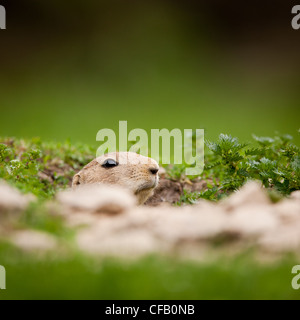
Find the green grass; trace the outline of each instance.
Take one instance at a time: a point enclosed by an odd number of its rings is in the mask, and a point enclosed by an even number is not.
[[[129,261],[106,258],[93,258],[78,251],[74,243],[75,231],[65,226],[62,219],[50,213],[44,204],[44,199],[51,199],[57,191],[66,187],[69,183],[75,171],[94,158],[94,148],[81,144],[43,142],[39,139],[23,140],[8,138],[0,138],[0,177],[17,187],[23,192],[33,192],[39,201],[27,209],[13,224],[14,229],[34,229],[50,233],[61,242],[60,250],[56,253],[38,255],[23,252],[10,245],[2,238],[0,242],[0,265],[5,266],[7,273],[7,290],[0,291],[0,299],[299,299],[300,293],[291,288],[291,268],[300,261],[293,257],[286,257],[275,262],[266,264],[258,263],[249,252],[233,257],[222,257],[204,262],[191,262],[169,257],[150,256],[136,261]],[[208,181],[208,189],[198,193],[184,193],[180,203],[193,203],[200,198],[215,200],[227,195],[240,186],[249,178],[260,179],[266,187],[282,197],[299,188],[299,148],[292,143],[291,137],[286,135],[269,138],[256,137],[254,143],[247,146],[231,136],[221,135],[216,142],[207,142],[206,167],[202,177]],[[181,179],[185,165],[168,169],[170,178]],[[51,177],[51,181],[39,176],[42,171]],[[232,183],[227,183],[230,176]]]
[[[255,137],[251,143],[243,143],[229,135],[221,134],[216,142],[206,141],[205,160],[205,168],[200,177],[208,182],[207,189],[193,194],[185,192],[182,196],[180,203],[192,203],[201,198],[216,201],[228,195],[239,188],[250,179],[260,180],[266,189],[272,191],[272,196],[276,198],[287,195],[296,190],[300,190],[300,148],[294,144],[292,135],[277,135],[273,137]],[[52,198],[57,191],[67,187],[70,183],[75,172],[80,169],[95,157],[95,148],[84,144],[73,144],[69,141],[64,143],[48,142],[43,142],[38,138],[23,140],[12,138],[0,138],[0,177],[18,187],[21,191],[32,193],[42,200]],[[185,164],[166,166],[169,179],[180,180],[184,178]],[[187,177],[192,180],[199,177]]]
[[[300,299],[300,292],[292,289],[291,284],[292,277],[291,270],[296,263],[295,259],[290,257],[278,262],[263,265],[255,262],[248,255],[232,259],[218,259],[217,261],[204,263],[187,261],[184,262],[173,258],[146,257],[137,261],[122,261],[111,259],[93,259],[79,254],[57,255],[53,255],[42,258],[25,254],[9,246],[1,245],[0,256],[0,263],[6,267],[7,277],[7,290],[0,291],[0,299]]]

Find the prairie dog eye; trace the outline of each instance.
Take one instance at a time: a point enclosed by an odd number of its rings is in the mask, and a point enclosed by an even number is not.
[[[118,165],[118,162],[113,159],[107,159],[103,162],[102,167],[106,168],[110,168],[114,167]]]

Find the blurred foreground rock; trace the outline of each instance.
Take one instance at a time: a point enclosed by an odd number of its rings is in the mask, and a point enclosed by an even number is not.
[[[15,231],[10,237],[10,241],[17,247],[26,251],[47,251],[54,250],[57,246],[57,241],[54,236],[51,235],[43,232],[32,230],[24,230],[20,231]]]
[[[140,207],[131,206],[131,198],[126,194],[111,198],[109,203],[114,207],[123,203],[122,214],[115,215],[94,213],[82,206],[80,211],[71,209],[66,216],[67,223],[73,227],[79,227],[76,240],[79,247],[83,251],[95,254],[131,257],[151,253],[176,254],[200,257],[204,251],[214,251],[216,242],[219,248],[230,251],[230,246],[237,246],[242,250],[246,248],[255,247],[264,252],[276,253],[290,251],[297,252],[300,248],[300,201],[298,197],[293,196],[278,203],[271,203],[268,196],[259,183],[255,182],[249,182],[240,190],[227,199],[222,201],[217,204],[202,200],[196,205],[179,207],[170,206]],[[74,208],[74,203],[64,201],[64,205],[70,204],[70,209]]]
[[[56,197],[56,209],[63,218],[66,224],[76,230],[75,241],[80,250],[90,254],[119,256],[130,258],[152,253],[169,254],[200,259],[207,254],[228,254],[242,252],[251,248],[260,253],[280,254],[286,252],[300,253],[300,202],[299,191],[295,192],[289,197],[277,203],[272,203],[266,192],[258,182],[249,182],[245,186],[225,200],[216,203],[200,200],[196,205],[179,207],[168,205],[144,206],[136,206],[134,196],[124,189],[99,185],[89,186],[61,192]],[[11,241],[17,246],[26,250],[54,250],[57,246],[56,240],[43,234],[24,231],[12,234]],[[25,208],[29,202],[15,190],[6,186],[2,188],[7,194],[6,200],[1,199],[3,208],[7,208],[14,203],[13,199],[18,200],[13,208],[20,210]]]
[[[35,200],[35,197],[32,195],[23,195],[21,192],[14,188],[9,185],[9,184],[2,180],[0,180],[0,216],[1,218],[1,214],[7,213],[11,213],[20,212],[25,210],[29,204],[31,202]]]
[[[106,213],[110,213],[114,214],[121,213],[128,209],[133,208],[136,204],[136,200],[132,194],[129,191],[119,187],[113,186],[102,185],[88,185],[76,188],[75,190],[68,190],[58,193],[57,198],[58,200],[63,206],[67,211],[71,210],[71,212],[76,211]]]

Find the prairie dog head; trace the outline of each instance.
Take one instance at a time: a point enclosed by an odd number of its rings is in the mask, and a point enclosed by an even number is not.
[[[72,184],[72,187],[75,187],[86,184],[94,184],[101,183],[113,185],[118,185],[126,188],[132,191],[137,196],[139,204],[143,204],[153,193],[154,188],[158,185],[159,178],[158,173],[159,167],[157,162],[150,158],[131,152],[114,152],[103,155],[97,158],[84,167],[81,171],[74,176]]]

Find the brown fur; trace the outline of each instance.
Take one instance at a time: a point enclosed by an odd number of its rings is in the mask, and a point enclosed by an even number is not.
[[[78,173],[73,178],[72,186],[75,188],[81,185],[88,184],[95,184],[100,183],[120,186],[129,189],[137,196],[139,204],[143,204],[153,193],[154,188],[158,185],[158,173],[154,174],[149,170],[154,169],[158,170],[159,166],[155,160],[140,155],[132,152],[114,152],[102,156],[95,159],[88,164]],[[118,166],[110,168],[104,168],[102,165],[106,159],[115,159],[119,164]]]

